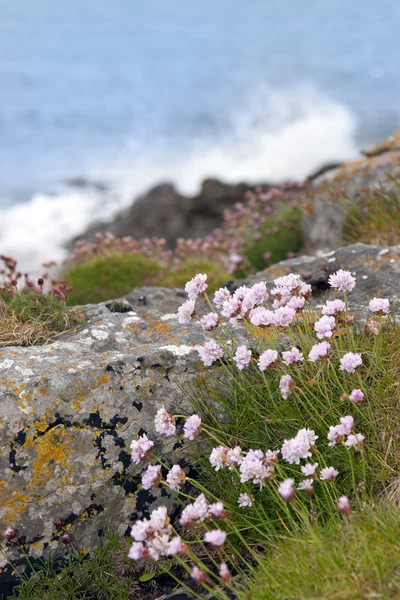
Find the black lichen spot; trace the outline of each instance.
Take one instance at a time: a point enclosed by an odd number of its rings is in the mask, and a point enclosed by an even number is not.
[[[125,470],[129,469],[129,468],[131,464],[131,456],[124,450],[120,452],[118,458],[118,462],[121,462],[123,465]]]
[[[111,425],[115,427],[119,424],[126,424],[128,420],[128,417],[120,417],[117,415],[115,415],[110,421]]]
[[[104,424],[100,416],[99,411],[95,412],[97,413],[90,413],[89,417],[86,419],[84,419],[84,422],[87,426],[97,428],[102,428]]]
[[[136,408],[140,413],[143,407],[143,403],[139,401],[133,401],[132,406]]]
[[[9,468],[16,473],[27,469],[27,466],[21,466],[16,464],[16,451],[13,444],[12,443],[12,448],[9,454]]]
[[[106,372],[110,372],[115,373],[114,369],[112,365],[108,364],[105,370]]]
[[[20,430],[22,431],[19,431],[14,441],[20,445],[22,445],[25,443],[27,435],[25,431],[24,430]]]
[[[148,510],[150,506],[156,499],[156,497],[151,494],[148,490],[141,489],[138,494],[137,496],[136,505],[136,510],[139,511],[148,512]]]
[[[106,303],[106,307],[110,312],[115,313],[124,313],[131,312],[133,309],[131,305],[127,302],[117,301],[114,300]]]

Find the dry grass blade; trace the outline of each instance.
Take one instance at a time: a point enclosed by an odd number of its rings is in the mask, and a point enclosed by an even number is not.
[[[0,347],[17,346],[27,346],[44,344],[61,333],[65,333],[75,330],[77,325],[75,313],[72,321],[68,316],[66,312],[64,317],[63,315],[65,328],[60,332],[50,327],[51,319],[50,315],[47,319],[39,319],[31,318],[28,320],[22,320],[16,314],[7,312],[3,310],[0,313]]]

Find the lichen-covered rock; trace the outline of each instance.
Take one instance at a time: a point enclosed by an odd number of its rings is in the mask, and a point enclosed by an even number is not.
[[[359,160],[344,164],[338,168],[331,170],[312,180],[307,189],[307,201],[305,207],[305,213],[302,226],[305,244],[310,249],[321,249],[326,250],[336,248],[343,243],[342,231],[346,216],[353,203],[357,201],[361,193],[368,189],[379,188],[381,183],[389,189],[394,186],[394,180],[400,177],[400,129],[393,137],[369,150],[364,151],[365,156]]]
[[[168,502],[172,513],[175,509],[164,490],[158,489],[149,493],[140,488],[140,466],[132,467],[129,446],[134,437],[145,432],[155,441],[155,454],[173,455],[174,462],[182,456],[177,437],[162,440],[154,431],[153,418],[158,408],[163,404],[177,414],[190,414],[191,408],[181,388],[204,378],[204,371],[194,346],[204,343],[204,335],[199,325],[179,325],[175,312],[184,299],[183,291],[146,288],[134,291],[126,298],[84,308],[88,320],[78,332],[64,335],[46,346],[2,349],[0,355],[0,534],[9,526],[16,528],[20,539],[33,559],[49,552],[53,554],[66,552],[59,537],[68,530],[76,550],[82,545],[89,550],[98,544],[98,533],[108,527],[123,534],[129,527],[131,516],[140,517],[148,507]],[[319,257],[302,257],[283,262],[243,282],[229,282],[231,288],[265,279],[270,286],[276,277],[292,272],[299,273],[314,286],[316,304],[321,303],[328,286],[328,274],[340,268],[352,271],[357,276],[357,286],[350,296],[350,302],[360,308],[365,307],[372,295],[384,296],[396,303],[400,292],[400,247],[380,248],[356,244]],[[5,591],[12,576],[1,553],[2,570],[0,588]],[[54,522],[63,519],[63,529],[57,529]]]

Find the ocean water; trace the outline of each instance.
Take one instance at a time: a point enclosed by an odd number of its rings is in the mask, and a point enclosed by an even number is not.
[[[67,0],[0,0],[0,253],[12,253],[25,269],[40,270],[40,262],[64,257],[63,244],[95,219],[108,218],[158,181],[173,181],[182,192],[193,193],[204,177],[213,176],[229,181],[261,182],[303,177],[326,162],[355,158],[362,147],[391,134],[400,122],[400,92],[399,61],[400,0],[306,0]],[[76,178],[108,186],[100,192],[96,186],[74,187],[67,182]]]

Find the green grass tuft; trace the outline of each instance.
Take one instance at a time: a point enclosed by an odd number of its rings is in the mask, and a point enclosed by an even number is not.
[[[183,287],[187,282],[193,278],[194,274],[199,273],[206,273],[208,276],[208,284],[209,282],[208,292],[211,293],[225,284],[232,279],[232,274],[227,271],[222,269],[221,266],[207,259],[201,259],[189,258],[177,267],[174,271],[164,275],[160,280],[158,285],[168,287]]]

